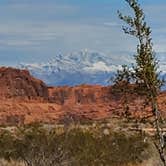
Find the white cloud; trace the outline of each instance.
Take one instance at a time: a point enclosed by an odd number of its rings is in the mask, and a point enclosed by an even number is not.
[[[8,3],[5,5],[0,6],[0,9],[3,10],[7,10],[13,13],[19,13],[25,15],[23,14],[29,13],[29,15],[30,15],[34,13],[42,14],[40,13],[43,12],[42,15],[43,15],[45,11],[45,14],[60,14],[64,15],[76,13],[78,10],[79,9],[75,6],[67,4],[62,4],[51,2],[46,2],[46,0],[43,4],[43,2],[35,1],[23,1],[25,0],[20,1],[16,0],[17,1],[12,1]]]
[[[145,12],[150,13],[157,14],[155,13],[162,14],[161,11],[164,11],[165,13],[166,9],[166,3],[162,4],[159,4],[147,5],[144,7]]]
[[[121,26],[119,23],[113,22],[105,22],[104,25],[110,27],[114,27]]]
[[[31,46],[35,44],[36,44],[38,43],[30,42],[32,41],[20,40],[5,40],[7,41],[3,40],[4,41],[0,40],[0,45],[9,46],[13,47],[22,46]]]
[[[160,53],[161,52],[166,52],[166,40],[165,43],[161,43],[157,44],[154,45],[154,49],[155,51]]]
[[[103,52],[110,50],[110,52],[125,50],[128,51],[132,50],[134,45],[132,40],[126,40],[127,36],[122,33],[119,35],[120,30],[114,28],[110,28],[103,26],[99,26],[91,24],[86,24],[73,22],[67,23],[69,22],[47,22],[38,22],[33,24],[26,22],[19,23],[15,23],[1,24],[0,29],[0,36],[3,36],[0,41],[1,47],[16,46],[16,47],[21,46],[26,46],[30,48],[30,46],[37,46],[42,49],[47,47],[48,49],[54,45],[56,45],[53,48],[59,47],[60,44],[62,49],[63,48],[69,49],[68,53],[72,50],[78,50],[84,48],[86,48]],[[118,44],[122,42],[123,43],[120,47]],[[130,45],[130,47],[127,46]]]

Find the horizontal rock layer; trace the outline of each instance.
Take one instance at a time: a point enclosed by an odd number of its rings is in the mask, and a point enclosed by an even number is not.
[[[31,76],[28,71],[10,68],[0,68],[0,124],[9,124],[13,125],[20,124],[25,124],[35,122],[43,122],[48,123],[61,122],[66,123],[73,122],[77,122],[83,120],[99,120],[107,118],[110,118],[115,115],[119,117],[124,116],[133,116],[137,118],[150,116],[151,114],[149,105],[145,103],[142,96],[138,96],[135,94],[124,96],[122,94],[114,92],[111,86],[104,87],[97,85],[81,85],[73,87],[64,86],[62,87],[47,87],[45,83]],[[166,101],[166,93],[163,92],[159,97],[159,105],[161,110],[165,117]],[[126,108],[126,98],[128,103]]]

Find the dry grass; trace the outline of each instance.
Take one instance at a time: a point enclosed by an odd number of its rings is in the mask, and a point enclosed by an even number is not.
[[[20,163],[15,161],[11,161],[9,162],[3,159],[0,159],[0,166],[25,166],[25,164],[24,163]]]
[[[148,144],[147,148],[144,144],[139,144],[139,137],[140,133],[128,130],[127,129],[132,126],[132,124],[123,122],[115,121],[111,121],[109,122],[100,123],[96,123],[89,125],[71,125],[66,130],[63,125],[53,126],[46,125],[42,126],[38,125],[26,126],[26,130],[23,130],[23,135],[18,135],[23,138],[26,136],[32,136],[30,139],[30,143],[37,146],[43,145],[43,142],[38,142],[46,137],[37,134],[37,133],[44,134],[44,136],[48,136],[49,133],[55,134],[56,138],[55,140],[60,140],[59,145],[64,143],[67,151],[72,152],[70,155],[76,157],[75,160],[80,162],[81,166],[86,164],[90,161],[90,165],[98,166],[99,162],[96,165],[94,162],[97,156],[103,155],[103,161],[109,161],[112,156],[113,162],[118,160],[117,156],[119,156],[122,162],[117,163],[117,164],[121,163],[121,165],[117,165],[114,162],[114,165],[118,166],[161,166],[160,160],[155,148],[150,138],[147,134],[148,140]],[[27,166],[23,163],[20,163],[15,161],[7,162],[6,160],[0,159],[0,166]],[[11,143],[10,133],[9,136],[9,140],[8,137],[3,138],[5,144]],[[22,151],[29,156],[32,152],[32,150],[27,151],[29,149],[25,148],[25,152],[23,148]],[[42,146],[36,151],[40,152],[39,149],[46,148],[45,151],[48,152],[50,150],[47,147]],[[141,162],[132,162],[137,155]],[[129,147],[136,147],[140,147],[132,153],[133,149]],[[65,141],[66,137],[68,140],[68,143],[66,147]],[[31,144],[24,142],[26,146],[27,144],[29,148]],[[131,158],[134,152],[136,156],[134,158]],[[78,163],[74,162],[73,166],[78,165]],[[145,150],[139,152],[140,148]],[[115,139],[112,144],[109,142]],[[127,157],[129,158],[127,162],[125,162]],[[138,163],[136,164],[127,164],[129,163]],[[115,142],[116,142],[118,146],[115,146]],[[112,139],[107,139],[107,137],[110,138],[112,137]],[[128,151],[123,151],[128,148]],[[33,137],[34,142],[31,141]],[[13,134],[12,130],[11,132],[12,136]],[[98,142],[98,139],[102,140]],[[35,157],[32,153],[31,159],[32,156]],[[48,166],[45,163],[44,166]],[[16,129],[14,133],[15,136]],[[65,134],[65,133],[67,134],[67,138]],[[117,148],[115,152],[115,147]],[[5,156],[1,156],[2,158]]]
[[[154,159],[150,159],[146,161],[141,164],[133,165],[134,164],[122,165],[125,166],[161,166],[161,163],[160,163]],[[1,159],[0,162],[0,166],[27,166],[23,163],[21,163],[14,161],[9,162],[3,159]]]

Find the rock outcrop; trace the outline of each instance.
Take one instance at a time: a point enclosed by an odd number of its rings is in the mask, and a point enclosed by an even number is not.
[[[59,121],[67,123],[71,121],[90,120],[99,120],[116,116],[120,117],[123,116],[129,116],[138,118],[150,116],[151,112],[148,104],[144,102],[143,97],[135,94],[124,96],[119,93],[114,92],[111,86],[104,87],[97,85],[81,85],[73,87],[64,86],[62,87],[47,87],[42,81],[35,78],[30,75],[28,71],[10,68],[1,67],[0,70],[0,124],[12,124],[12,125],[29,123],[36,122],[54,123]],[[159,106],[162,111],[162,113],[166,118],[166,94],[164,91],[159,97]],[[128,103],[127,110],[124,102],[126,97]]]
[[[8,99],[8,98],[35,99],[41,98],[46,99],[48,98],[48,91],[47,87],[42,81],[35,78],[31,76],[29,72],[26,70],[22,70],[11,68],[1,67],[0,70],[0,98]]]
[[[135,94],[129,95],[127,96],[128,108],[127,113],[126,111],[124,107],[125,107],[125,96],[124,96],[120,93],[115,93],[112,87],[113,86],[107,86],[105,87],[97,85],[78,85],[80,86],[70,87],[66,86],[62,87],[54,87],[48,88],[49,92],[49,102],[61,105],[61,111],[64,112],[64,117],[67,113],[67,117],[70,113],[72,117],[77,117],[87,119],[93,119],[98,120],[111,117],[112,116],[134,116],[141,117],[145,115],[148,116],[147,113],[149,114],[149,105],[145,103],[142,96],[139,96]]]

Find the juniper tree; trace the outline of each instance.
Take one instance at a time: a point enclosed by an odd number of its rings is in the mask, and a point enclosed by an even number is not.
[[[118,11],[118,15],[120,19],[124,21],[126,24],[126,26],[123,26],[123,30],[125,33],[135,37],[138,41],[137,50],[136,54],[134,56],[135,60],[135,64],[132,66],[132,70],[128,71],[130,78],[132,81],[136,86],[136,92],[145,96],[148,100],[150,104],[153,117],[154,117],[154,126],[156,130],[157,142],[156,140],[155,145],[159,153],[162,163],[166,166],[166,162],[164,152],[164,145],[165,147],[163,132],[161,126],[160,128],[161,115],[159,110],[158,107],[157,97],[160,92],[160,89],[163,83],[163,81],[159,79],[159,74],[158,70],[159,66],[155,53],[153,49],[153,45],[151,35],[151,29],[147,24],[145,20],[145,15],[139,4],[138,5],[138,0],[125,0],[129,6],[132,10],[134,15],[130,16],[123,15],[120,11]],[[124,80],[127,72],[123,73],[123,71],[120,73],[121,77],[124,76]],[[116,79],[115,83],[120,80],[119,79],[119,74],[118,73]],[[123,80],[122,78],[120,79]]]
[[[130,83],[131,81],[131,72],[128,66],[123,64],[122,69],[117,70],[117,72],[115,76],[116,79],[112,80],[114,81],[113,89],[112,87],[112,92],[117,94],[117,93],[121,95],[122,93],[121,100],[122,104],[124,113],[123,111],[122,116],[124,116],[128,119],[130,114],[129,111],[129,104],[128,95],[132,94],[131,93]]]

